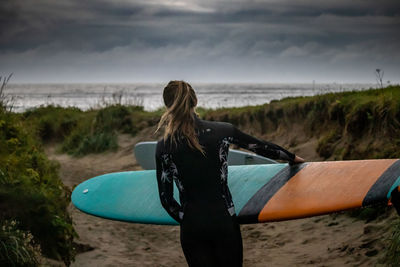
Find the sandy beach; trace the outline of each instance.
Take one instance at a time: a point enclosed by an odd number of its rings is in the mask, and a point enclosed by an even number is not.
[[[351,217],[344,213],[321,216],[291,221],[246,225],[241,225],[244,251],[244,266],[250,267],[255,266],[377,266],[391,233],[390,224],[397,216],[392,209],[390,213],[382,218],[368,223]],[[187,266],[179,242],[179,226],[163,226],[136,224],[107,220],[82,213],[71,204],[70,209],[73,219],[75,228],[79,235],[78,243],[88,245],[94,249],[78,254],[72,266]],[[46,152],[52,160],[57,160],[61,165],[60,175],[65,185],[72,187],[89,178],[106,173],[141,169],[134,158],[133,151],[134,144],[141,141],[148,140],[154,130],[148,127],[135,137],[128,135],[119,135],[119,151],[87,156],[80,158],[74,158],[64,154],[58,154],[54,145],[46,147]],[[302,155],[309,161],[320,160],[315,151],[316,142],[311,139],[306,142],[300,142],[293,151],[303,151]],[[270,140],[278,143],[280,140]]]

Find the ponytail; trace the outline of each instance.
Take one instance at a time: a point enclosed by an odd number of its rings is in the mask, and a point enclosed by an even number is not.
[[[195,117],[196,113],[195,108],[197,104],[197,98],[194,90],[189,84],[183,81],[170,81],[166,87],[164,88],[163,95],[164,102],[166,106],[166,110],[162,116],[156,130],[157,133],[161,127],[165,126],[163,138],[165,142],[170,137],[171,145],[173,144],[177,145],[177,138],[185,137],[190,148],[199,150],[204,156],[205,154],[204,150],[199,143],[195,130]]]

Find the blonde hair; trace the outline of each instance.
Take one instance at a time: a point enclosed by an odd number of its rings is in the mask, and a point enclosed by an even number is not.
[[[190,148],[199,150],[204,155],[205,153],[197,138],[195,130],[195,115],[197,115],[195,108],[197,104],[197,98],[195,92],[191,86],[191,85],[183,81],[170,81],[166,87],[164,88],[163,95],[164,102],[166,106],[166,110],[162,116],[157,126],[156,133],[161,127],[165,126],[163,138],[165,142],[169,137],[172,144],[177,145],[177,138],[185,137]]]

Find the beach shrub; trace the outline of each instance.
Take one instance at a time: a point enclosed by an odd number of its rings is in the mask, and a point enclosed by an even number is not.
[[[125,106],[118,104],[108,106],[98,110],[91,110],[83,113],[79,120],[68,135],[66,135],[62,143],[61,151],[76,156],[82,156],[91,153],[100,153],[106,151],[118,149],[117,133],[125,133],[134,136],[141,130],[148,127],[156,125],[162,111],[148,112],[144,111],[143,107],[133,106]]]
[[[91,153],[98,153],[110,150],[114,150],[118,147],[117,138],[117,130],[128,132],[131,127],[131,122],[129,116],[129,112],[128,108],[121,105],[116,105],[114,106],[109,106],[99,110],[87,112],[85,117],[71,132],[65,139],[62,145],[62,151],[77,156],[85,155]]]
[[[18,229],[18,223],[14,220],[4,220],[0,225],[0,266],[39,266],[41,253],[40,245],[36,244],[31,233],[29,231],[25,231]]]
[[[62,146],[62,151],[70,154],[76,156],[81,156],[86,155],[92,153],[100,153],[109,150],[114,150],[118,148],[117,135],[113,131],[109,132],[94,132],[92,133],[82,132],[82,129],[77,129],[65,140]]]
[[[59,142],[66,138],[77,125],[82,118],[83,112],[77,108],[72,107],[64,108],[63,107],[48,105],[50,106],[44,106],[26,111],[23,113],[23,117],[25,120],[25,124],[32,128],[35,133],[43,143],[47,143],[51,141]]]
[[[121,105],[111,105],[97,111],[94,123],[94,130],[97,131],[110,132],[118,130],[128,133],[132,130],[132,123],[130,115],[131,113],[131,109],[125,106]]]
[[[156,125],[162,112],[162,109],[152,112],[147,112],[140,106],[126,106],[119,104],[114,104],[98,109],[93,109],[86,111],[82,111],[77,108],[70,107],[66,108],[55,106],[44,106],[26,111],[22,115],[25,126],[30,128],[42,143],[57,142],[60,146],[59,151],[76,156],[80,156],[92,153],[99,153],[110,150],[114,150],[118,147],[117,138],[117,133],[126,133],[134,136],[141,130],[147,127]]]
[[[67,213],[67,208],[70,202],[70,190],[64,186],[58,176],[59,163],[48,160],[40,144],[29,127],[25,127],[23,119],[17,114],[4,112],[4,109],[0,109],[0,212],[0,221],[15,220],[19,222],[17,227],[21,231],[29,231],[33,236],[35,243],[40,244],[43,254],[51,258],[64,261],[68,265],[74,258],[73,238],[77,236],[72,224],[71,216]]]

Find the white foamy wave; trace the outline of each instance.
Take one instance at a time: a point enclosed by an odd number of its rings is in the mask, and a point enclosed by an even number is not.
[[[46,105],[53,105],[65,107],[73,106],[85,110],[101,107],[110,104],[138,105],[143,106],[145,110],[154,110],[163,106],[162,97],[162,90],[166,84],[158,84],[154,83],[144,84],[135,83],[131,84],[13,84],[9,83],[7,87],[5,93],[13,98],[13,111],[18,112],[22,112],[28,109]],[[278,100],[286,97],[303,96],[309,96],[326,93],[368,89],[377,85],[372,84],[340,84],[336,83],[326,84],[313,84],[192,84],[197,94],[199,102],[199,106],[207,108],[236,107],[268,103],[272,100]]]

